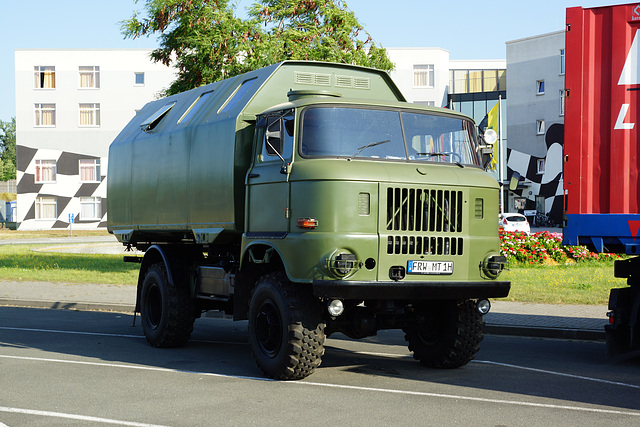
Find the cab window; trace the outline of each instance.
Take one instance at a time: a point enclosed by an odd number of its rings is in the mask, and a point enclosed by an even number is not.
[[[277,161],[281,161],[280,157],[286,160],[291,159],[293,151],[294,117],[293,112],[288,112],[281,114],[270,115],[265,118],[264,127],[262,134],[262,151],[260,157],[260,162]]]

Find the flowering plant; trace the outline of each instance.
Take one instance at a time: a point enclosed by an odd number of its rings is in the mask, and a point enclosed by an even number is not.
[[[505,256],[510,263],[543,264],[547,262],[565,263],[569,260],[580,261],[584,261],[606,259],[615,259],[620,257],[614,254],[598,254],[590,252],[585,246],[563,246],[560,233],[552,233],[544,231],[529,236],[521,232],[500,232],[501,244],[501,253]]]

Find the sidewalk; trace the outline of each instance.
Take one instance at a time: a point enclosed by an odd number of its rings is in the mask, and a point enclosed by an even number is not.
[[[562,305],[534,304],[498,301],[492,301],[492,309],[485,317],[486,333],[491,334],[567,339],[596,340],[604,340],[604,326],[607,322],[606,306]],[[136,296],[136,286],[131,285],[61,284],[61,283],[1,281],[0,286],[0,306],[10,306],[44,308],[105,311],[133,313]]]

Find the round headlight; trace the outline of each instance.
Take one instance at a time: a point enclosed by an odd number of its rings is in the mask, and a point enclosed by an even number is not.
[[[492,279],[496,279],[505,267],[507,261],[505,256],[498,256],[495,255],[491,256],[487,256],[481,264],[481,268],[483,273],[488,277]]]
[[[360,268],[361,262],[357,260],[356,256],[350,252],[344,249],[340,249],[335,251],[326,261],[326,267],[330,273],[339,278],[343,278],[349,276]]]

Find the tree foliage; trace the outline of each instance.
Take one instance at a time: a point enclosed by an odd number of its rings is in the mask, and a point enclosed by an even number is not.
[[[136,13],[129,19],[122,22],[122,32],[126,38],[159,35],[160,47],[152,52],[152,60],[168,65],[174,65],[178,71],[177,77],[166,94],[176,93],[288,59],[339,62],[373,67],[385,70],[393,68],[384,48],[377,46],[370,35],[362,27],[343,0],[259,0],[249,8],[247,20],[235,16],[235,6],[227,0],[146,0],[144,4],[145,16],[140,16]]]
[[[15,117],[9,122],[7,122],[0,120],[0,181],[5,181],[16,178],[16,124]]]

